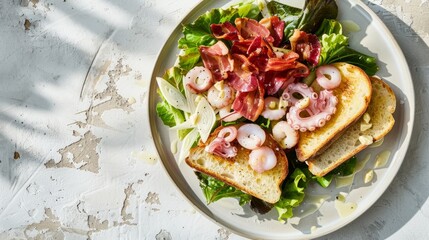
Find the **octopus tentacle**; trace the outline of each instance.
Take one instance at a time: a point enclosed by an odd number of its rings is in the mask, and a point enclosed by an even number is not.
[[[309,97],[311,101],[312,100],[316,100],[318,97],[318,93],[314,92],[312,88],[303,83],[291,83],[291,85],[290,83],[284,92],[283,91],[282,98],[285,100],[289,102],[293,105],[299,101],[300,99],[295,96],[294,97],[294,93],[297,93],[303,97]]]
[[[316,128],[324,126],[331,118],[336,111],[336,106],[339,100],[333,95],[332,91],[327,90],[323,90],[318,94],[313,91],[310,87],[305,87],[305,84],[299,83],[301,84],[291,84],[282,96],[289,100],[293,104],[290,108],[286,116],[288,122],[294,129],[302,132],[309,131],[314,131]],[[298,103],[302,101],[292,96],[294,93],[298,93],[302,95],[303,99],[308,98],[310,102],[303,107],[303,105]]]

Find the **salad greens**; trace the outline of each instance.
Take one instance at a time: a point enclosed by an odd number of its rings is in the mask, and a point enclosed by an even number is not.
[[[293,208],[298,207],[304,199],[305,195],[304,191],[307,187],[308,183],[312,179],[307,177],[307,176],[300,168],[296,168],[292,173],[285,181],[282,191],[282,195],[279,201],[275,204],[275,208],[279,214],[278,219],[281,221],[293,217]]]
[[[234,5],[226,9],[217,8],[205,13],[196,19],[193,23],[187,24],[183,26],[183,37],[178,42],[179,49],[183,50],[183,54],[179,55],[179,65],[186,73],[200,61],[200,55],[198,49],[200,45],[209,46],[213,45],[218,41],[211,33],[210,25],[213,24],[223,23],[227,21],[232,22],[237,18],[246,17],[256,19],[261,19],[259,6],[254,4],[254,1],[246,1]]]
[[[374,75],[378,70],[376,58],[365,55],[348,47],[348,37],[342,34],[342,28],[341,23],[335,20],[338,14],[338,8],[334,0],[327,0],[323,1],[315,0],[306,0],[303,10],[274,1],[269,2],[267,5],[270,14],[279,16],[286,24],[284,32],[284,41],[288,41],[295,29],[299,29],[304,32],[317,34],[322,46],[322,51],[318,66],[338,62],[346,62],[360,67],[370,76]]]
[[[199,172],[195,172],[200,182],[200,186],[202,189],[208,205],[213,202],[214,202],[223,198],[229,198],[231,197],[240,199],[238,204],[243,205],[251,201],[251,196],[225,183],[205,174]]]
[[[286,24],[284,32],[284,38],[285,40],[289,39],[292,35],[295,29],[299,29],[302,31],[309,33],[314,33],[319,27],[321,23],[324,19],[335,19],[338,14],[338,8],[334,0],[326,0],[322,1],[318,0],[306,0],[303,9],[296,8],[274,1],[269,2],[267,5],[270,14],[279,16]]]
[[[343,35],[341,23],[336,20],[338,8],[334,0],[306,0],[305,4],[303,9],[296,8],[274,1],[267,2],[266,8],[271,15],[276,15],[285,22],[284,36],[282,44],[287,45],[295,29],[299,29],[303,31],[317,35],[321,45],[321,53],[318,66],[341,61],[350,63],[360,67],[369,75],[375,74],[378,69],[376,58],[366,55],[349,48],[348,36]],[[305,197],[305,190],[310,183],[316,183],[325,188],[329,186],[335,176],[344,176],[352,174],[355,170],[357,160],[355,156],[324,177],[317,177],[310,173],[306,165],[296,160],[296,156],[288,156],[289,162],[289,174],[282,186],[282,194],[280,200],[274,205],[256,203],[257,199],[217,179],[201,173],[196,172],[201,187],[208,204],[226,197],[238,198],[241,205],[251,202],[251,206],[262,206],[276,209],[279,215],[279,220],[283,221],[293,216],[293,209],[301,204]],[[214,45],[218,40],[212,35],[210,25],[228,21],[234,23],[235,18],[244,17],[260,20],[262,16],[260,1],[247,0],[224,9],[213,9],[200,16],[193,22],[183,26],[183,37],[178,41],[178,46],[181,51],[177,65],[168,70],[163,77],[168,83],[177,88],[182,95],[186,96],[183,84],[183,75],[197,65],[201,64],[199,49],[200,45],[209,46]],[[157,104],[156,112],[166,126],[173,127],[185,122],[188,116],[183,110],[176,108],[169,103],[160,91],[158,91],[162,101]],[[188,140],[187,146],[193,144],[200,136],[195,129],[179,129],[178,138]],[[256,123],[265,128],[271,128],[271,121],[260,116]],[[243,118],[227,124],[235,124],[246,120]]]
[[[375,57],[371,57],[356,51],[348,47],[348,37],[342,34],[342,27],[341,23],[336,20],[330,19],[325,19],[319,29],[316,33],[319,37],[321,41],[322,49],[320,57],[319,66],[336,62],[347,62],[351,64],[355,65],[363,69],[367,74],[371,76],[375,74],[378,70],[377,61]]]
[[[185,115],[183,111],[174,107],[168,103],[158,88],[158,93],[163,101],[157,102],[156,110],[157,114],[166,126],[173,127],[181,123],[185,122]],[[165,73],[163,77],[167,82],[183,92],[182,76],[180,72],[181,70],[176,67],[172,67]],[[178,131],[178,136],[181,141],[187,134],[188,134],[190,130],[186,129]]]

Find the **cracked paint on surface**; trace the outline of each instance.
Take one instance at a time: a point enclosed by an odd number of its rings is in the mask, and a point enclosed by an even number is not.
[[[145,202],[151,205],[155,204],[159,205],[161,204],[159,199],[159,195],[158,194],[153,192],[149,192],[145,200]]]
[[[163,229],[155,236],[155,239],[158,240],[172,240],[172,236],[171,235],[167,230]]]
[[[219,229],[217,231],[219,235],[217,239],[222,240],[228,240],[231,234],[232,233],[228,230],[223,228]]]
[[[88,83],[84,83],[91,86],[84,86],[82,87],[92,94],[86,93],[92,97],[90,105],[88,109],[82,112],[86,115],[85,122],[78,122],[79,127],[84,128],[88,125],[91,126],[106,128],[111,130],[111,127],[107,125],[103,119],[103,114],[109,110],[118,109],[122,110],[127,113],[133,112],[135,110],[130,106],[136,103],[125,98],[118,93],[117,84],[121,77],[129,74],[133,70],[127,65],[123,65],[122,59],[119,59],[113,69],[108,71],[107,74],[109,79],[106,83],[106,88],[102,91],[98,93],[94,93],[98,84],[110,65],[110,61],[106,61],[93,79],[90,79]]]
[[[90,172],[97,173],[99,172],[99,155],[97,152],[97,147],[101,140],[101,138],[97,138],[92,132],[88,131],[83,136],[80,140],[69,145],[57,151],[61,156],[60,162],[56,162],[52,159],[48,161],[45,165],[48,168],[73,168]]]
[[[55,216],[50,208],[45,208],[45,219],[37,223],[34,223],[29,225],[25,228],[24,233],[25,237],[30,240],[40,240],[49,238],[52,239],[57,239],[59,240],[64,239],[64,235],[62,231],[60,231],[61,229],[61,225],[58,218]]]
[[[121,212],[121,217],[124,224],[135,224],[130,222],[130,221],[134,220],[134,219],[132,215],[133,214],[127,213],[127,209],[130,205],[130,197],[136,194],[135,189],[133,188],[135,183],[131,183],[133,184],[129,184],[124,190],[125,197],[122,205]],[[142,184],[144,180],[140,180],[136,183],[138,184]]]

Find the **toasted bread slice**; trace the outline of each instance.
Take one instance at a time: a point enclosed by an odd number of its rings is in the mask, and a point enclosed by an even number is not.
[[[298,143],[296,147],[297,158],[302,162],[319,154],[331,144],[338,136],[363,115],[367,108],[371,98],[372,86],[369,78],[363,70],[356,66],[345,63],[337,63],[332,64],[340,70],[342,78],[341,84],[333,90],[334,95],[339,99],[336,107],[336,111],[332,116],[330,120],[326,122],[325,126],[315,129],[317,130],[311,131],[301,132]],[[315,80],[315,84],[311,85],[316,92],[320,91],[320,87]]]
[[[281,184],[288,174],[288,161],[284,151],[280,148],[275,140],[267,133],[264,145],[273,149],[277,158],[277,164],[273,169],[260,173],[253,170],[248,163],[249,155],[251,151],[242,147],[235,141],[232,143],[237,147],[238,153],[234,158],[228,159],[206,152],[204,147],[207,146],[200,141],[199,145],[191,149],[189,155],[185,160],[187,164],[196,170],[216,178],[240,190],[269,203],[275,203],[280,199],[281,193]],[[215,138],[222,127],[218,127],[210,136],[206,143],[210,143]]]
[[[385,136],[393,127],[395,121],[392,114],[394,113],[396,106],[396,98],[394,93],[388,85],[380,79],[371,76],[371,80],[373,88],[371,101],[368,107],[367,112],[361,119],[345,131],[343,135],[321,154],[307,161],[310,171],[317,176],[323,176],[368,146],[371,142],[379,140]],[[362,140],[359,140],[360,136]]]

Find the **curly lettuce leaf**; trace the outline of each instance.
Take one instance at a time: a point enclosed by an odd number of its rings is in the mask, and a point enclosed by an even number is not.
[[[217,24],[227,22],[234,22],[237,17],[246,17],[256,19],[260,18],[260,7],[253,2],[255,1],[246,1],[241,3],[236,4],[225,9],[219,8],[209,11],[197,18],[194,22],[183,26],[183,36],[178,43],[178,47],[183,50],[182,54],[179,57],[179,65],[183,70],[188,71],[200,61],[200,54],[198,48],[200,46],[209,46],[214,45],[218,40],[212,35],[210,27],[211,24]]]
[[[183,111],[180,110],[170,105],[167,101],[163,99],[161,102],[157,103],[156,108],[157,115],[159,116],[165,126],[173,127],[180,123],[184,122],[185,121],[185,117],[184,116]],[[161,97],[162,99],[162,94],[158,91]]]
[[[374,75],[379,69],[376,58],[364,54],[350,48],[349,45],[348,38],[342,34],[342,26],[338,21],[330,19],[332,20],[324,20],[320,28],[316,33],[319,36],[322,47],[322,49],[318,66],[338,62],[346,62],[352,64],[361,68],[370,76]]]
[[[278,221],[284,221],[289,218],[293,217],[293,209],[299,206],[303,201],[305,197],[305,190],[310,182],[314,181],[318,183],[322,187],[326,188],[330,185],[332,181],[335,176],[346,176],[354,173],[356,167],[357,159],[356,157],[352,157],[328,174],[322,177],[318,177],[312,174],[304,164],[300,163],[293,163],[292,166],[294,170],[292,174],[288,176],[283,185],[282,194],[281,198],[274,206],[278,213]]]
[[[217,201],[223,198],[238,198],[240,205],[243,205],[251,201],[251,196],[245,193],[240,190],[212,177],[202,173],[196,171],[196,174],[200,182],[200,186],[202,189],[207,202],[207,204]]]
[[[283,186],[282,195],[280,199],[274,206],[278,213],[278,221],[284,221],[289,218],[293,217],[293,208],[297,207],[301,204],[304,199],[305,195],[305,190],[311,178],[304,173],[300,168],[296,168],[290,176],[289,175]]]
[[[342,26],[340,22],[334,19],[324,19],[320,27],[315,33],[319,38],[324,34],[328,35],[333,34],[342,34]]]

